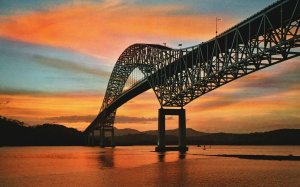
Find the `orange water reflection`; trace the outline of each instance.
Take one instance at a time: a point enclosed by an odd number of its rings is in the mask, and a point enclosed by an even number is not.
[[[149,147],[145,146],[146,147],[138,147],[139,151],[136,150],[137,147],[123,147],[111,149],[112,148],[105,148],[100,150],[99,155],[99,162],[100,168],[130,168],[139,167],[145,165],[153,164],[161,162],[175,162],[182,159],[185,159],[187,155],[184,153],[173,152],[159,153],[152,151],[153,147]],[[192,158],[196,158],[196,156],[194,155],[190,155],[187,157]]]
[[[300,161],[281,161],[259,160],[252,160],[233,158],[227,158],[204,155],[225,154],[247,154],[286,155],[291,154],[300,156],[300,146],[212,146],[212,148],[204,150],[200,148],[190,146],[190,151],[185,154],[180,154],[176,152],[159,153],[153,152],[154,146],[133,146],[131,147],[104,148],[94,147],[4,147],[0,148],[0,186],[93,186],[205,186],[299,186],[300,166]]]

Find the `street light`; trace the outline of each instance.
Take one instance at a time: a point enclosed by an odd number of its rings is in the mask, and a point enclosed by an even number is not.
[[[218,30],[218,26],[217,28],[218,21],[222,21],[222,19],[217,17],[216,18],[216,36],[217,38]]]

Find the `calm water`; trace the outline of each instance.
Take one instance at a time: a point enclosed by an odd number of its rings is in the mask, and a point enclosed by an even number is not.
[[[170,152],[163,154],[153,152],[154,146],[134,146],[132,147],[118,147],[113,149],[109,148],[102,149],[97,147],[8,147],[0,148],[0,186],[93,186],[192,186],[300,186],[300,161],[281,161],[259,160],[251,160],[227,157],[217,157],[208,155],[225,154],[277,155],[296,155],[300,156],[300,146],[213,146],[204,150],[200,147],[190,146],[190,150],[186,155],[181,155],[176,152]]]

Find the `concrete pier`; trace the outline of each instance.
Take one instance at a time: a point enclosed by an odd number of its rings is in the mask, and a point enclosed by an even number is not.
[[[100,127],[100,131],[99,146],[102,147],[115,147],[114,138],[114,127],[112,126],[102,126]],[[106,141],[105,135],[106,133],[104,132],[110,132],[111,137],[110,144],[107,144]]]
[[[158,111],[158,134],[157,147],[160,149],[164,149],[165,147],[165,115],[163,107],[162,109],[161,107]]]
[[[160,108],[158,111],[158,137],[157,146],[154,150],[158,152],[173,151],[177,151],[184,152],[188,151],[188,147],[186,145],[186,120],[185,109],[182,108],[178,109],[168,109]],[[178,129],[178,147],[166,147],[165,142],[165,116],[167,115],[175,115],[179,116]]]
[[[87,140],[88,146],[94,146],[94,141],[95,137],[94,134],[94,130],[93,130],[87,134]]]

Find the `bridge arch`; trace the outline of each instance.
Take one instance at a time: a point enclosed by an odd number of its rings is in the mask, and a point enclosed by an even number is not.
[[[166,54],[170,51],[172,51],[172,49],[164,46],[151,44],[133,44],[124,50],[118,59],[114,67],[109,80],[104,99],[102,104],[101,109],[102,110],[112,103],[112,102],[122,94],[126,82],[133,70],[137,68],[143,73],[146,78],[151,74],[157,71],[160,66],[162,62],[162,58],[166,58]]]

